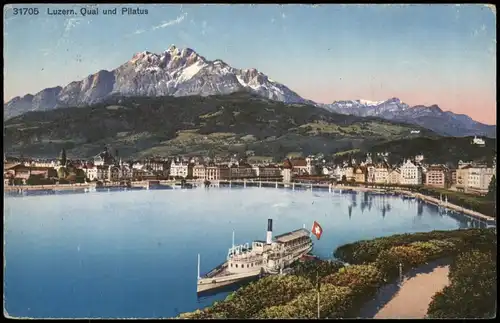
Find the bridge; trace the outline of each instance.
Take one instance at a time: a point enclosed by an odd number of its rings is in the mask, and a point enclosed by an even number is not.
[[[340,192],[353,189],[349,187],[337,187],[332,184],[309,183],[293,182],[271,181],[240,180],[217,180],[213,181],[210,181],[209,187],[245,187],[263,187],[286,188],[290,188],[293,190],[312,190],[314,189],[327,190],[330,192],[340,191]]]

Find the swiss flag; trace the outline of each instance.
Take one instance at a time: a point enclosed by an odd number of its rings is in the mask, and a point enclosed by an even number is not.
[[[312,232],[317,238],[319,240],[323,232],[323,230],[319,223],[315,221],[314,222],[312,228]]]

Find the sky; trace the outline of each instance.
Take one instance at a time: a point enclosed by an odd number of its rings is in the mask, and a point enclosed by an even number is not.
[[[151,5],[99,5],[99,15],[82,15],[80,10],[88,5],[60,5],[21,5],[26,8],[38,8],[38,15],[20,15],[16,5],[4,6],[4,102],[27,93],[34,94],[47,87],[64,86],[103,69],[111,70],[131,59],[134,54],[145,50],[160,53],[173,44],[181,48],[190,47],[209,60],[221,59],[235,68],[255,68],[306,98],[320,103],[330,103],[336,100],[351,100],[360,99],[377,101],[395,97],[411,105],[439,105],[443,110],[468,115],[479,122],[496,125],[496,12],[485,5],[474,4],[464,5],[339,5],[175,5],[171,4]],[[122,14],[123,7],[147,9],[147,14],[137,15]],[[46,10],[75,9],[76,15],[49,15]],[[117,8],[117,15],[104,15],[102,10]]]

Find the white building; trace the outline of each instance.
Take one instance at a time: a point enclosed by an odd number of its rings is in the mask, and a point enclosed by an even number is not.
[[[389,182],[388,175],[389,177],[389,169],[387,165],[383,164],[379,165],[378,164],[375,168],[374,177],[374,182],[378,184],[385,184]]]
[[[192,165],[189,164],[184,162],[178,162],[172,161],[171,165],[170,166],[170,176],[175,177],[181,177],[185,178],[189,176],[192,176]]]
[[[422,171],[421,167],[416,165],[409,160],[408,160],[401,166],[400,170],[401,172],[400,183],[403,185],[421,185],[422,183]]]
[[[314,165],[313,163],[313,159],[309,157],[308,157],[305,159],[306,163],[306,170],[309,175],[315,175],[316,170]]]
[[[322,171],[322,175],[329,176],[333,175],[333,174],[332,170],[325,166],[323,166]]]
[[[391,184],[401,184],[401,173],[400,169],[396,168],[389,171],[388,178],[388,183]]]
[[[87,178],[92,181],[96,180],[98,181],[102,181],[107,179],[108,173],[108,167],[107,167],[100,165],[96,165],[88,168],[84,168],[84,172]]]
[[[493,168],[479,167],[472,167],[468,169],[467,191],[475,191],[481,193],[487,193],[488,191],[489,184],[495,172]]]
[[[352,166],[344,166],[346,167],[341,168],[339,181],[340,180],[345,176],[346,180],[348,181],[352,181],[354,178],[354,167]]]
[[[375,166],[371,163],[367,163],[366,167],[367,171],[367,175],[366,180],[367,183],[375,183]]]
[[[481,138],[477,138],[475,135],[472,141],[472,144],[480,145],[482,145],[480,146],[485,145],[485,141]]]

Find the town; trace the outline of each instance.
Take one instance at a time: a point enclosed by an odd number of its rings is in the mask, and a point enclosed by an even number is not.
[[[245,158],[219,158],[175,156],[168,158],[153,158],[137,161],[123,161],[116,150],[114,155],[105,147],[102,152],[89,160],[68,160],[64,148],[58,159],[46,160],[8,157],[4,155],[4,186],[63,184],[98,182],[110,185],[122,185],[135,181],[160,180],[185,180],[212,181],[245,180],[313,183],[371,184],[433,187],[480,195],[487,194],[490,183],[496,174],[496,156],[489,164],[470,161],[458,161],[455,167],[448,165],[427,164],[423,155],[419,155],[403,160],[394,165],[388,163],[389,153],[378,153],[375,157],[368,153],[363,161],[352,158],[339,162],[325,160],[323,155],[290,158],[277,162],[266,160],[251,163]]]

